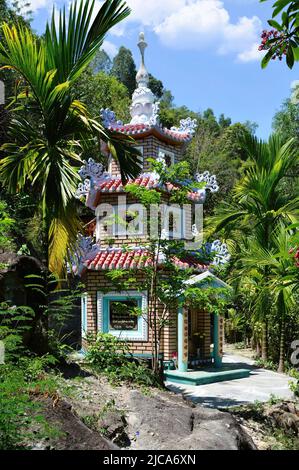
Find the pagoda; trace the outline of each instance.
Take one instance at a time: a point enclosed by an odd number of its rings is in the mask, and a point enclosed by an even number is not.
[[[111,206],[116,216],[125,212],[125,221],[130,219],[126,211],[128,206],[138,211],[138,200],[126,192],[125,185],[131,183],[150,189],[159,188],[163,191],[164,203],[168,204],[172,186],[161,188],[158,175],[150,169],[149,158],[158,160],[168,167],[184,159],[184,153],[196,130],[197,122],[189,118],[181,120],[179,126],[168,129],[161,125],[159,119],[159,103],[149,87],[149,74],[145,65],[145,50],[147,46],[142,32],[138,44],[141,55],[141,64],[136,77],[137,87],[133,94],[130,110],[131,121],[125,124],[117,120],[114,112],[108,109],[101,110],[102,122],[107,129],[117,135],[131,136],[134,147],[138,149],[141,156],[140,164],[140,174],[136,179],[123,183],[118,162],[109,153],[108,147],[102,144],[102,152],[108,158],[106,167],[90,158],[79,171],[82,181],[78,188],[77,195],[96,215],[89,227],[89,236],[82,239],[80,253],[75,270],[82,278],[86,289],[82,299],[81,315],[82,321],[82,343],[85,348],[84,336],[88,333],[96,334],[100,332],[109,333],[128,342],[130,350],[135,356],[150,357],[152,350],[152,335],[147,320],[149,300],[149,291],[116,291],[112,282],[106,276],[107,272],[117,269],[134,270],[135,275],[142,281],[143,269],[150,261],[147,255],[146,242],[150,239],[141,217],[139,224],[135,224],[135,233],[130,233],[116,223],[103,223]],[[179,371],[185,371],[200,364],[213,363],[217,366],[221,365],[223,337],[223,320],[217,316],[180,305],[177,311],[170,313],[172,321],[164,328],[161,349],[165,362],[177,358],[176,363]],[[174,256],[173,262],[183,269],[192,267],[194,273],[189,282],[196,285],[206,286],[208,281],[216,288],[227,286],[211,272],[213,265],[226,261],[228,257],[226,246],[217,241],[212,248],[215,257],[212,263],[199,263],[192,250],[183,260]],[[215,192],[219,189],[215,177],[207,172],[195,175],[195,181],[206,183],[203,188],[190,190],[188,197],[193,210],[203,206],[208,191]],[[143,314],[132,321],[128,321],[128,314],[121,318],[114,308],[115,302],[130,306],[133,300],[142,310]],[[195,339],[197,334],[204,338],[199,348]],[[164,228],[164,234],[168,235],[175,230],[168,226]],[[191,222],[191,231],[196,231]]]

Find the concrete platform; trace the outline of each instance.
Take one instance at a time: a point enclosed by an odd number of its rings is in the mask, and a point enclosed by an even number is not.
[[[249,377],[251,371],[247,369],[238,369],[226,367],[218,368],[214,368],[205,368],[201,370],[194,371],[192,370],[185,372],[180,372],[176,370],[167,370],[164,372],[165,380],[169,382],[190,385],[196,385],[196,386],[237,379]]]
[[[293,399],[293,394],[289,387],[289,382],[296,381],[287,375],[267,370],[254,367],[254,361],[244,357],[229,354],[225,354],[224,359],[224,365],[239,369],[247,369],[251,372],[247,378],[243,378],[239,380],[229,380],[218,383],[210,383],[203,386],[196,386],[190,383],[186,384],[170,382],[166,382],[167,388],[173,392],[182,394],[188,399],[203,406],[220,409],[250,403],[257,401],[264,402],[269,400],[273,396],[283,399]]]

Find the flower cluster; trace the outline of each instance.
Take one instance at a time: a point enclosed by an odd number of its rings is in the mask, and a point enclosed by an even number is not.
[[[295,263],[296,267],[298,267],[299,269],[299,247],[295,248],[291,248],[289,251],[289,254],[294,255]]]
[[[259,47],[259,51],[268,51],[272,49],[273,53],[272,60],[277,59],[282,60],[283,56],[287,54],[288,48],[289,47],[286,35],[276,30],[273,29],[269,31],[263,30],[261,37],[262,41]]]

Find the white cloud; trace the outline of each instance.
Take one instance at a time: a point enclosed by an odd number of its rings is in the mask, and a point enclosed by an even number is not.
[[[147,0],[149,1],[141,0],[127,0],[127,5],[131,8],[132,12],[129,18],[129,21],[136,21],[141,23],[146,26],[155,26],[161,23],[166,17],[179,10],[187,3],[189,3],[189,0]]]
[[[114,44],[111,42],[107,40],[104,40],[102,47],[105,51],[110,57],[110,58],[114,58],[118,51],[118,47]]]
[[[30,0],[30,9],[33,11],[35,11],[41,8],[44,8],[48,6],[50,2],[48,1],[50,0]],[[52,3],[54,3],[53,1]]]
[[[245,63],[253,61],[259,61],[262,59],[263,53],[263,52],[258,50],[258,48],[260,44],[258,43],[254,43],[250,49],[244,51],[239,53],[237,57],[240,62],[244,62]]]
[[[259,37],[262,26],[261,20],[256,16],[249,17],[244,16],[233,22],[229,13],[229,5],[241,0],[127,0],[127,4],[132,10],[131,15],[125,20],[112,29],[111,34],[115,36],[122,36],[128,33],[133,24],[139,28],[148,28],[154,31],[164,45],[176,49],[188,49],[199,50],[208,49],[222,55],[227,54],[233,54],[238,61],[246,63],[251,61],[260,60],[261,54],[258,50]],[[40,8],[48,8],[51,1],[47,0],[31,0],[33,10]],[[105,41],[107,51],[112,57],[116,52],[116,46],[111,42]],[[99,7],[103,4],[103,0],[96,0],[93,17],[97,14]],[[61,0],[55,0],[60,5],[65,2]]]
[[[245,62],[259,60],[260,55],[255,49],[262,26],[261,20],[256,16],[250,18],[245,16],[239,18],[237,22],[232,22],[229,13],[222,0],[162,0],[153,0],[146,2],[142,0],[126,0],[132,11],[128,19],[112,32],[118,35],[124,34],[130,22],[138,23],[143,26],[152,28],[162,43],[169,47],[180,49],[191,49],[200,50],[207,47],[212,48],[219,54],[235,54],[240,61]]]

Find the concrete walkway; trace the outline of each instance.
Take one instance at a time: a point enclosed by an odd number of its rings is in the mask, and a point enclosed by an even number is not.
[[[237,366],[242,369],[247,368],[251,370],[250,378],[246,378],[198,386],[174,384],[167,382],[166,385],[168,389],[176,393],[181,393],[187,398],[195,402],[208,407],[219,408],[240,405],[257,401],[265,402],[271,398],[271,395],[281,398],[293,398],[293,395],[289,388],[289,381],[292,380],[289,376],[263,369],[255,368],[253,360],[241,356],[225,354],[223,360],[223,364],[231,364],[235,367]]]

